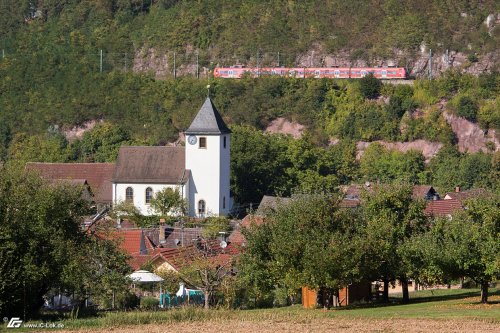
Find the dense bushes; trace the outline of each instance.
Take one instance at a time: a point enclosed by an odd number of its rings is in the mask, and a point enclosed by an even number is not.
[[[475,102],[470,97],[466,96],[460,96],[457,102],[456,112],[458,116],[463,117],[469,120],[474,121],[475,121],[477,116],[478,108]]]
[[[153,310],[158,308],[159,306],[159,302],[157,298],[153,297],[142,297],[140,300],[140,308],[144,310]]]
[[[359,80],[359,87],[361,93],[365,98],[372,99],[376,98],[380,95],[380,91],[383,83],[372,74],[370,73],[364,77]]]

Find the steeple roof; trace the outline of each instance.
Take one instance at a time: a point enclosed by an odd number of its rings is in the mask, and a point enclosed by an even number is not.
[[[198,113],[189,127],[185,132],[186,135],[193,134],[219,135],[222,134],[231,133],[230,129],[227,126],[211,100],[208,96]]]

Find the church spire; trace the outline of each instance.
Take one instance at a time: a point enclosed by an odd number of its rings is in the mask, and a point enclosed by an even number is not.
[[[205,101],[198,113],[189,127],[185,132],[186,135],[195,134],[217,135],[231,133],[230,129],[227,126],[220,115],[209,96],[208,95]]]

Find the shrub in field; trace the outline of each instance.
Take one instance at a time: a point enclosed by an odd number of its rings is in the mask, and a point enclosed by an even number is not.
[[[140,304],[140,300],[134,293],[128,292],[120,299],[118,301],[118,307],[121,309],[133,309],[137,308]]]
[[[157,308],[159,304],[159,300],[153,297],[144,297],[140,299],[140,308],[146,310],[153,310]]]

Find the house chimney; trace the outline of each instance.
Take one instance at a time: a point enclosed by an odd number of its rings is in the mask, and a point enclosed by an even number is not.
[[[226,235],[227,233],[223,231],[221,232],[219,232],[219,238],[221,242],[224,241],[222,242],[226,242],[226,237],[227,239]]]
[[[160,244],[162,244],[166,243],[165,232],[165,219],[161,218],[163,219],[160,219],[159,234],[159,240]]]
[[[455,191],[456,193],[460,192],[460,187],[458,186],[455,187]]]

